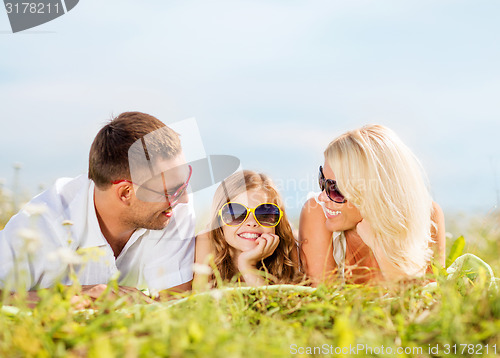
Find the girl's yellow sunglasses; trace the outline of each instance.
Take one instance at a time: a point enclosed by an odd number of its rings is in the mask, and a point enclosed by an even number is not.
[[[275,203],[263,203],[252,209],[248,208],[242,204],[234,202],[228,202],[222,206],[218,213],[221,220],[226,226],[239,226],[245,222],[250,213],[253,213],[255,219],[258,224],[264,227],[274,227],[278,225],[283,215],[282,211]]]

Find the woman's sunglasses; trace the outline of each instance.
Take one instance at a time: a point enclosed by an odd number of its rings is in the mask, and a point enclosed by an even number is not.
[[[319,173],[318,180],[321,191],[325,191],[329,199],[337,203],[344,203],[347,201],[344,196],[344,195],[340,193],[336,184],[336,181],[331,179],[326,179],[324,175],[322,165],[319,168]]]
[[[228,202],[222,206],[218,214],[223,223],[228,226],[238,226],[245,222],[250,213],[253,213],[255,219],[258,224],[264,227],[273,227],[277,226],[283,216],[283,212],[276,204],[270,203],[263,203],[252,209],[248,208],[242,204],[234,202]]]

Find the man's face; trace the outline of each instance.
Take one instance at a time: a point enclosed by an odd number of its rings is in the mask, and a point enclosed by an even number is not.
[[[154,173],[158,173],[147,181],[139,185],[134,185],[134,193],[128,213],[123,219],[125,223],[135,228],[143,228],[153,230],[162,230],[167,226],[173,214],[173,208],[179,203],[188,203],[188,193],[181,188],[187,181],[189,174],[189,168],[187,165],[183,154],[182,153],[174,158],[167,160],[160,160],[155,163]],[[179,188],[182,193],[173,197],[174,193],[179,192]],[[166,190],[169,195],[164,195]]]

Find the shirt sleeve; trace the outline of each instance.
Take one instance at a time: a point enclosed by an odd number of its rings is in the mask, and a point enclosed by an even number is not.
[[[64,273],[65,268],[62,262],[51,258],[61,246],[68,246],[69,232],[62,226],[63,217],[61,216],[62,204],[55,185],[49,189],[35,197],[10,219],[6,226],[0,233],[0,288],[16,291],[22,288],[29,290],[40,288],[46,288],[52,286]],[[65,184],[61,179],[60,183]]]
[[[55,251],[58,247],[56,238],[61,235],[52,224],[46,213],[30,213],[28,209],[36,204],[30,203],[16,215],[12,217],[5,227],[0,233],[0,288],[12,291],[16,291],[22,288],[29,290],[40,287],[48,287],[49,275],[46,273],[54,269],[47,257],[48,253]],[[44,206],[37,204],[38,210]]]

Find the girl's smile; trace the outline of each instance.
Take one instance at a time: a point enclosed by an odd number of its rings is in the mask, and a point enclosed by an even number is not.
[[[255,232],[244,232],[236,234],[243,239],[251,240],[255,240],[261,236],[261,233]]]

